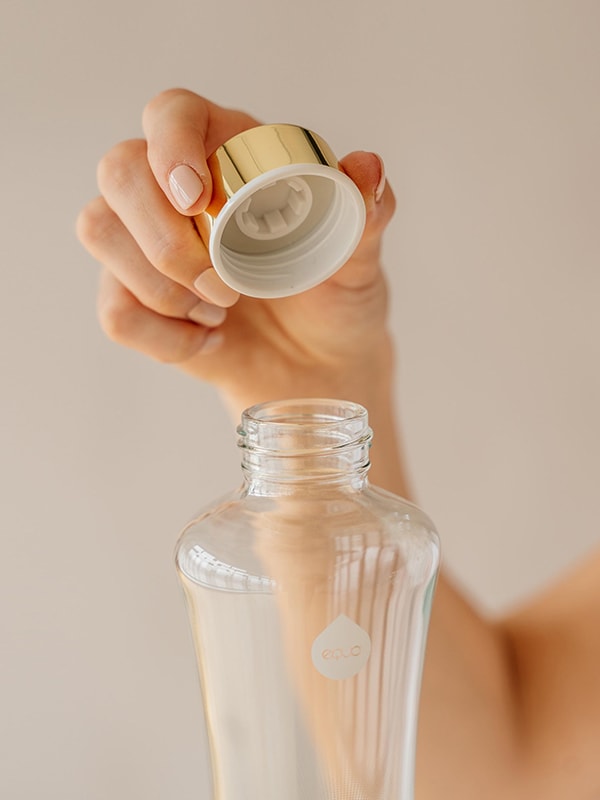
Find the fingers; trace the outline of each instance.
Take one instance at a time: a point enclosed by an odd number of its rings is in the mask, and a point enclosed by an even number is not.
[[[209,205],[212,195],[212,178],[207,162],[208,157],[225,141],[240,132],[258,124],[256,120],[244,113],[223,108],[187,90],[173,89],[160,94],[146,106],[143,116],[144,132],[148,141],[148,161],[158,183],[165,195],[177,210],[190,216],[201,213]]]
[[[135,241],[116,214],[110,209],[103,198],[97,198],[84,209],[77,221],[78,236],[92,254],[107,266],[102,275],[98,304],[98,313],[102,327],[108,336],[116,342],[134,348],[163,362],[181,363],[195,355],[212,353],[222,345],[223,335],[216,328],[222,325],[227,315],[225,309],[209,304],[179,284],[164,276],[150,265]]]
[[[395,197],[386,179],[384,165],[381,157],[374,153],[360,151],[351,153],[340,161],[339,166],[355,183],[363,196],[367,213],[364,233],[352,257],[342,269],[332,278],[332,282],[350,288],[362,287],[375,279],[380,271],[380,254],[382,235],[393,215],[395,208]]]
[[[118,281],[144,305],[156,312],[169,317],[187,318],[209,327],[214,327],[223,323],[227,313],[224,308],[209,304],[197,294],[154,269],[128,230],[101,196],[85,206],[77,221],[77,236],[93,257],[105,265]]]
[[[152,267],[134,239],[119,218],[101,196],[87,205],[80,215],[77,222],[77,232],[79,238],[94,258],[104,264],[126,288],[138,298],[142,304],[163,315],[173,317],[186,317],[200,300],[198,296],[180,284],[168,278]]]
[[[211,266],[207,247],[200,234],[202,213],[215,199],[209,165],[217,147],[230,137],[259,123],[247,114],[222,108],[184,89],[162,93],[145,108],[143,122],[147,139],[120,143],[105,156],[98,168],[98,182],[103,196],[87,206],[78,224],[80,239],[89,251],[105,265],[98,309],[104,330],[111,338],[164,361],[182,363],[198,353],[209,352],[220,346],[223,338],[220,328],[226,317],[225,309],[237,302],[239,294],[223,283]],[[359,187],[368,211],[365,232],[353,257],[330,281],[330,287],[363,288],[371,283],[381,288],[379,257],[381,235],[391,216],[395,206],[393,194],[386,182],[381,159],[373,153],[355,152],[343,159],[340,166]],[[226,325],[230,338],[234,314]]]
[[[208,252],[199,235],[193,220],[176,212],[158,185],[148,163],[146,145],[143,140],[132,140],[118,144],[101,161],[98,168],[98,183],[107,207],[129,233],[145,257],[148,266],[202,298],[223,307],[228,307],[237,301],[239,295],[220,281],[211,266]],[[134,262],[140,269],[141,259],[124,258],[120,250],[124,238],[114,220],[106,225],[113,237],[103,236],[92,241],[88,237],[81,240],[99,260],[108,265],[120,280],[144,301],[137,289],[138,283],[132,283],[123,270],[131,272]],[[169,286],[149,273],[147,291],[154,292],[162,286]],[[89,209],[93,220],[95,209]],[[126,249],[131,257],[131,246]]]
[[[209,256],[191,220],[175,212],[153,177],[146,156],[146,144],[142,139],[119,143],[101,160],[97,172],[99,189],[107,204],[131,234],[148,260],[159,272],[189,288],[193,286],[194,280],[210,266]]]
[[[98,315],[103,329],[109,338],[122,345],[131,347],[162,362],[180,364],[199,354],[207,355],[218,349],[223,341],[223,334],[218,330],[213,330],[187,321],[169,318],[155,312],[141,304],[138,299],[119,282],[112,273],[105,269],[102,274],[98,300]]]
[[[207,249],[199,233],[198,220],[193,217],[211,201],[212,185],[206,159],[224,140],[257,123],[245,114],[227,111],[189,92],[176,90],[161,94],[144,111],[144,126],[149,139],[123,142],[112,149],[102,160],[98,168],[98,181],[102,196],[88,205],[78,217],[78,233],[83,245],[105,266],[99,298],[99,313],[102,325],[109,337],[163,361],[181,362],[198,353],[211,352],[220,346],[224,335],[218,330],[227,315],[226,309],[237,301],[239,295],[220,280],[211,265]]]

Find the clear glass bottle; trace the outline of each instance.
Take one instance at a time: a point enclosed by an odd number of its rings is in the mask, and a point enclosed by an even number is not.
[[[365,409],[350,402],[310,399],[267,403],[245,411],[238,429],[244,479],[242,486],[193,520],[182,533],[176,552],[177,569],[186,595],[199,666],[211,752],[215,800],[413,800],[414,755],[420,679],[431,602],[439,561],[438,537],[430,520],[412,504],[367,483],[371,434]]]

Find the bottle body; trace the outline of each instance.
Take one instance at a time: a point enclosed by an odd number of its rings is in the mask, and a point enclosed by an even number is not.
[[[412,800],[415,738],[420,679],[430,605],[439,559],[438,538],[428,518],[412,505],[372,487],[345,462],[340,470],[340,455],[348,443],[342,443],[327,464],[319,460],[315,475],[313,450],[293,442],[292,455],[278,471],[279,450],[263,475],[263,449],[242,488],[193,521],[182,534],[177,550],[177,565],[186,596],[197,654],[212,755],[214,796],[223,800]]]

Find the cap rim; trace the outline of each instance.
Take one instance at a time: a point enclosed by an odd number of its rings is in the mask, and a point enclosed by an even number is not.
[[[333,275],[351,256],[359,242],[365,226],[366,212],[363,198],[358,188],[350,178],[338,169],[324,164],[302,163],[286,165],[259,175],[247,183],[231,197],[213,220],[209,246],[209,250],[213,266],[223,281],[232,288],[245,295],[263,299],[289,296],[314,287]],[[337,201],[342,207],[335,227],[340,233],[339,243],[323,242],[329,245],[329,260],[321,262],[318,258],[318,246],[303,266],[299,244],[288,247],[286,257],[285,248],[266,254],[257,255],[253,260],[255,264],[274,265],[281,262],[282,268],[295,272],[287,277],[282,276],[279,285],[267,286],[268,278],[259,272],[255,275],[242,277],[239,273],[234,274],[226,262],[229,253],[222,243],[223,233],[237,211],[252,194],[274,181],[286,178],[317,176],[326,177],[334,183],[338,193]],[[330,240],[335,232],[331,226],[324,237]]]

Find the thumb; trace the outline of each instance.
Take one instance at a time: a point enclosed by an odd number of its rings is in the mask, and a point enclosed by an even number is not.
[[[379,258],[382,235],[393,215],[396,204],[394,194],[386,179],[383,161],[380,156],[372,152],[356,151],[344,157],[339,163],[340,169],[354,181],[362,195],[366,209],[366,220],[364,232],[354,253],[347,263],[333,279],[341,283],[361,284],[372,279],[379,266]]]
[[[395,199],[390,186],[386,179],[385,166],[382,158],[377,153],[362,151],[355,151],[344,157],[339,163],[340,169],[352,179],[359,189],[364,199],[367,211],[367,226],[377,221],[383,228],[388,223],[395,209]]]

